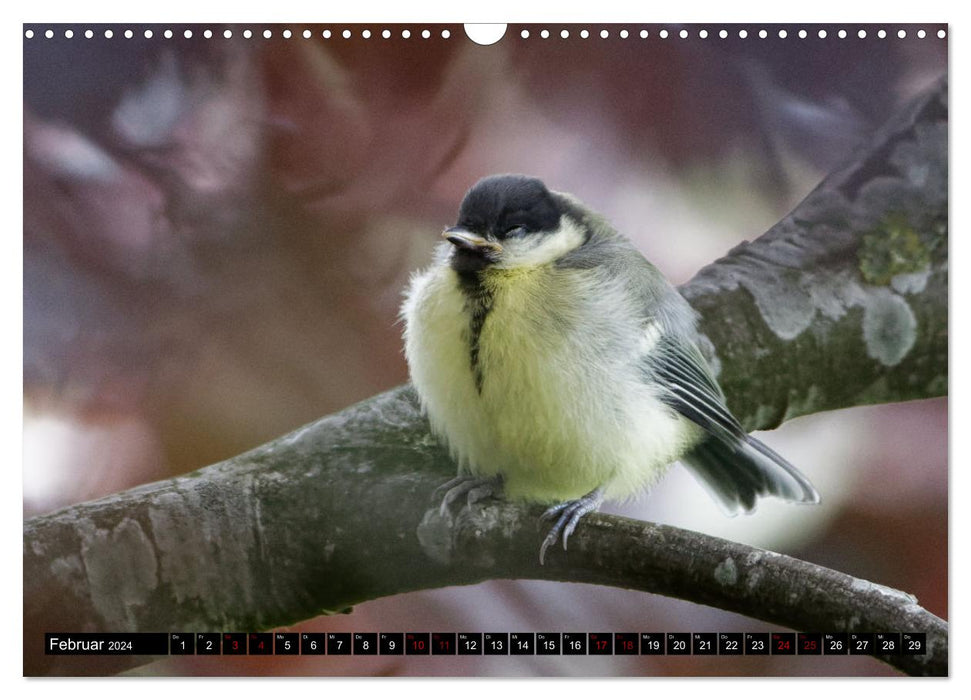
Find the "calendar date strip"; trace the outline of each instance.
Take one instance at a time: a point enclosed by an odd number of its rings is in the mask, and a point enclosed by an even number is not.
[[[488,632],[467,633],[445,632],[335,632],[325,633],[303,632],[178,632],[174,633],[45,633],[45,651],[46,655],[226,655],[382,656],[411,655],[588,655],[592,656],[649,655],[695,656],[844,655],[920,656],[926,654],[927,632],[829,633],[799,632],[719,632]]]

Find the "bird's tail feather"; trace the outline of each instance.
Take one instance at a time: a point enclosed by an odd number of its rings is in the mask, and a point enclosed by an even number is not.
[[[758,497],[770,495],[789,501],[801,503],[819,503],[820,497],[810,482],[794,466],[761,442],[748,435],[744,440],[732,445],[713,437],[700,444],[681,460],[710,491],[715,498],[731,515],[754,510]]]

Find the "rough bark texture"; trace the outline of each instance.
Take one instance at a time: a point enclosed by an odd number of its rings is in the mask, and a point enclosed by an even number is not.
[[[672,595],[804,630],[927,631],[928,654],[887,660],[908,673],[947,674],[947,626],[902,593],[783,556],[676,529],[602,515],[589,516],[570,541],[570,552],[554,551],[543,568],[536,559],[541,538],[537,508],[496,502],[443,519],[430,501],[431,491],[455,471],[447,456],[431,437],[411,389],[403,386],[307,426],[243,455],[184,476],[28,520],[24,528],[24,673],[103,673],[146,661],[135,657],[38,657],[45,631],[267,630],[393,593],[502,578],[535,578],[608,584]],[[844,169],[830,176],[788,217],[754,243],[742,246],[704,270],[682,290],[698,311],[732,408],[749,428],[766,428],[796,415],[846,406],[944,395],[947,387],[947,129],[946,82],[890,122],[871,146]]]

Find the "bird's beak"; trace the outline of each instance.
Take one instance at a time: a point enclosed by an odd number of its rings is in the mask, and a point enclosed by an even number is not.
[[[451,227],[442,232],[442,237],[451,243],[457,248],[475,252],[483,252],[500,253],[503,247],[498,243],[472,233],[461,227]]]

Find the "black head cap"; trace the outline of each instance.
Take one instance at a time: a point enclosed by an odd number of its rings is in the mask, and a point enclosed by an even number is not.
[[[517,235],[555,230],[565,209],[565,202],[549,191],[540,179],[519,175],[493,175],[480,180],[465,195],[459,211],[458,226],[483,236],[490,236],[498,240],[504,240],[509,233],[515,231]]]

